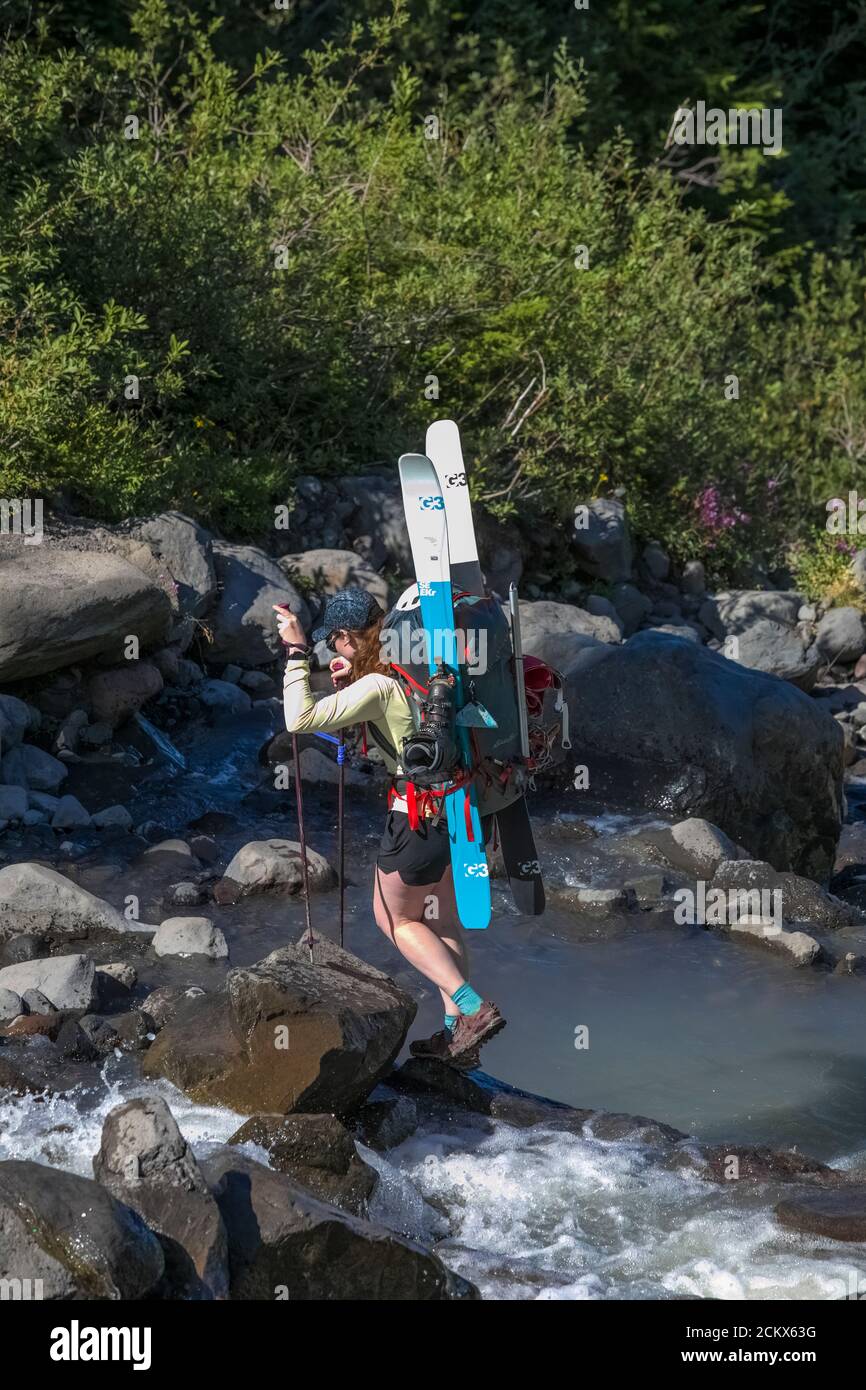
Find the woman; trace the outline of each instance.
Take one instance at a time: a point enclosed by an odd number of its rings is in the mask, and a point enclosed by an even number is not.
[[[347,588],[327,599],[322,625],[312,633],[314,643],[324,639],[338,657],[329,664],[336,693],[314,702],[309,682],[310,649],[298,617],[284,606],[275,606],[287,658],[284,682],[284,706],[287,730],[292,733],[330,732],[365,721],[381,752],[389,771],[397,779],[377,860],[373,903],[376,923],[406,959],[440,990],[445,1008],[444,1028],[427,1041],[413,1043],[410,1050],[417,1056],[435,1056],[464,1069],[476,1066],[479,1048],[506,1025],[496,1005],[482,999],[468,981],[468,957],[456,908],[447,824],[444,814],[435,822],[428,807],[419,818],[417,831],[410,827],[405,797],[400,792],[402,740],[413,732],[414,724],[408,697],[381,657],[380,634],[385,615],[371,595],[358,588]]]

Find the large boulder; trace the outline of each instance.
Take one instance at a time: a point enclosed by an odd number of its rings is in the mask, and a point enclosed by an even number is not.
[[[393,1232],[361,1220],[312,1197],[284,1174],[267,1168],[231,1147],[220,1150],[202,1164],[228,1231],[232,1298],[237,1300],[334,1301],[439,1301],[478,1296],[472,1285],[451,1273],[431,1251]]]
[[[749,667],[790,681],[801,689],[810,690],[814,684],[821,661],[820,653],[809,641],[797,625],[799,612],[803,602],[802,594],[791,591],[736,590],[723,592],[705,600],[699,611],[700,620],[719,640],[726,642],[725,655]]]
[[[270,1167],[287,1174],[315,1197],[358,1215],[365,1215],[367,1202],[377,1182],[377,1172],[359,1157],[353,1138],[347,1128],[333,1115],[294,1114],[289,1116],[261,1115],[247,1120],[229,1139],[229,1144],[253,1143],[267,1152]]]
[[[127,933],[139,929],[108,903],[73,883],[61,874],[40,864],[25,862],[5,866],[0,871],[0,942],[28,932],[43,939],[84,938]]]
[[[225,878],[239,885],[245,894],[261,892],[274,888],[291,892],[298,891],[302,886],[303,877],[300,842],[280,839],[250,842],[236,852],[226,869]],[[310,887],[317,890],[327,890],[335,885],[335,873],[325,858],[307,847],[306,856]]]
[[[306,604],[275,561],[257,547],[214,542],[214,561],[221,591],[212,619],[212,643],[208,656],[215,663],[238,663],[244,666],[255,666],[272,662],[282,649],[276,626],[273,604],[285,604],[298,616],[306,629],[309,625],[309,611]]]
[[[228,1292],[228,1257],[227,1238],[222,1219],[193,1152],[182,1135],[166,1102],[157,1095],[133,1100],[112,1110],[104,1121],[99,1152],[93,1158],[94,1177],[118,1199],[140,1214],[150,1229],[158,1234],[165,1254],[167,1284],[173,1296],[185,1298],[224,1298]]]
[[[150,1076],[164,1076],[195,1099],[229,1106],[243,1114],[305,1112],[347,1114],[356,1109],[391,1066],[415,1014],[415,1003],[385,975],[319,936],[314,943],[314,965],[310,964],[306,941],[276,951],[253,967],[230,970],[225,991],[184,1000],[144,1057],[144,1069]]]
[[[17,681],[97,657],[122,658],[127,636],[136,635],[142,647],[163,641],[171,623],[171,605],[165,592],[136,567],[112,554],[68,550],[44,545],[19,549],[0,559],[0,682]]]
[[[0,969],[0,987],[24,996],[28,990],[37,990],[57,1009],[79,1009],[90,1010],[96,1007],[99,999],[99,990],[94,963],[86,955],[74,954],[40,958],[11,965]]]
[[[523,651],[538,656],[545,639],[551,637],[561,639],[567,635],[576,634],[609,643],[619,643],[621,639],[620,625],[608,616],[593,614],[575,605],[546,600],[532,602],[520,600],[520,623]]]
[[[163,1275],[164,1261],[160,1243],[138,1214],[117,1200],[95,1181],[33,1161],[0,1161],[0,1280],[25,1281],[41,1281],[41,1297],[47,1301],[88,1300],[141,1300],[152,1292]]]
[[[171,511],[157,516],[143,523],[138,529],[139,537],[148,543],[156,555],[164,564],[171,578],[176,583],[178,604],[182,614],[199,617],[207,611],[217,592],[217,581],[213,558],[213,541],[211,535],[193,520],[179,512]]]
[[[591,577],[611,582],[630,579],[632,565],[632,547],[624,505],[617,498],[594,500],[586,506],[580,504],[576,507],[572,543],[578,566]]]
[[[346,505],[343,521],[347,529],[357,536],[364,535],[378,538],[394,568],[401,574],[410,574],[414,570],[406,526],[404,506],[396,473],[388,475],[345,476],[336,480],[341,496]]]
[[[96,674],[88,683],[88,693],[95,719],[114,727],[136,714],[148,700],[161,693],[163,686],[163,679],[157,667],[148,661],[129,661],[120,666]]]
[[[571,719],[571,738],[576,761],[587,766],[592,796],[709,821],[737,842],[778,869],[791,870],[819,879],[829,876],[842,818],[842,733],[833,717],[789,683],[739,665],[706,648],[672,636],[646,630],[619,646],[606,645],[581,654],[564,672]]]
[[[317,595],[326,596],[350,586],[357,587],[371,593],[385,613],[389,610],[388,582],[354,551],[327,549],[315,549],[281,557],[279,563],[291,583],[299,576],[306,581]]]

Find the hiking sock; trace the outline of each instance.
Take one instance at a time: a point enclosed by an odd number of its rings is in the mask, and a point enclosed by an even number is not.
[[[444,1019],[444,1027],[447,1032],[453,1033],[460,1015],[455,1015],[445,1014]]]
[[[458,1007],[463,1015],[473,1015],[478,1012],[483,1002],[482,997],[466,982],[450,997]]]

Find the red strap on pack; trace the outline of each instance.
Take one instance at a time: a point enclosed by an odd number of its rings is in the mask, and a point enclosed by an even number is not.
[[[416,681],[406,670],[395,663],[391,663],[392,669],[398,672],[409,685],[425,695],[429,693],[429,688]]]
[[[464,814],[467,837],[470,843],[474,843],[474,833],[472,825],[470,791],[468,783],[464,788]]]
[[[362,722],[362,752],[365,757],[368,751],[367,734],[367,729],[366,722]]]

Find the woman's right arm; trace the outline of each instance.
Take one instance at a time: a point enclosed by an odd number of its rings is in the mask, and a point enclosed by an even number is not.
[[[309,660],[288,660],[286,666],[283,689],[286,729],[292,733],[329,732],[381,717],[396,687],[390,678],[373,673],[351,684],[345,689],[315,701],[309,684]]]

